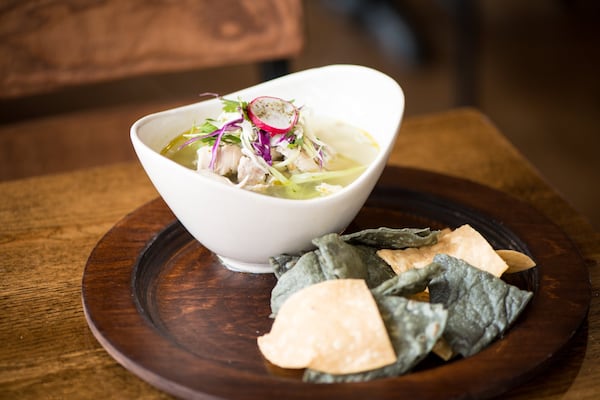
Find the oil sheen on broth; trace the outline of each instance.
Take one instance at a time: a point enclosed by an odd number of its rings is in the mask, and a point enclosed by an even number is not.
[[[341,176],[309,181],[304,183],[290,184],[283,185],[277,182],[253,191],[276,197],[295,199],[307,199],[324,196],[323,192],[316,189],[321,183],[336,186],[346,186],[358,178],[369,164],[374,160],[379,151],[379,146],[369,133],[344,122],[330,118],[313,116],[308,128],[313,130],[318,138],[335,150],[335,154],[328,162],[326,171],[352,171]],[[187,140],[182,133],[173,139],[160,153],[182,165],[193,170],[197,170],[197,146],[192,145],[180,148]],[[282,171],[286,177],[290,176],[289,171]],[[229,176],[231,181],[236,182],[236,177]]]

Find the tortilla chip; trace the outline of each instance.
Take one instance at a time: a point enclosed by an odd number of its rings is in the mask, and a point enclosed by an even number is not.
[[[466,357],[476,354],[505,332],[514,322],[522,312],[532,297],[533,293],[508,284],[501,279],[472,266],[463,260],[443,254],[435,255],[434,262],[444,266],[442,274],[434,277],[429,284],[431,302],[443,304],[448,310],[448,320],[443,336],[454,352]]]
[[[408,298],[415,301],[428,302],[430,301],[430,298],[428,290],[426,290],[414,294],[407,297]]]
[[[449,343],[442,337],[441,337],[432,348],[432,352],[445,361],[449,361],[451,359],[456,355],[452,349]]]
[[[366,229],[356,232],[342,235],[342,239],[350,244],[370,246],[375,248],[396,249],[402,249],[410,247],[419,247],[433,244],[437,241],[438,231],[427,228],[395,228],[381,227],[374,229]]]
[[[270,332],[257,339],[259,348],[266,359],[279,367],[296,369],[307,368],[333,374],[346,374],[360,372],[382,367],[396,362],[395,353],[376,303],[364,280],[358,279],[338,279],[324,281],[302,289],[290,296],[281,307]]]
[[[380,250],[377,254],[389,264],[398,275],[412,268],[422,268],[431,263],[436,254],[446,254],[461,259],[478,268],[499,277],[508,269],[508,265],[496,252],[483,236],[469,225],[464,225],[452,231],[448,230],[441,232],[436,244],[417,248],[409,248],[401,250]]]
[[[508,264],[508,268],[504,273],[514,273],[524,271],[528,269],[532,268],[536,266],[536,264],[530,257],[523,253],[513,250],[496,250],[497,254]]]

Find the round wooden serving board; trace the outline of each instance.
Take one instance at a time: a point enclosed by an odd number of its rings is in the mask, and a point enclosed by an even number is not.
[[[148,203],[124,218],[104,236],[90,255],[83,277],[82,290],[84,309],[89,326],[103,347],[128,370],[160,389],[182,398],[273,399],[396,399],[401,398],[426,399],[484,398],[500,394],[538,373],[571,338],[586,316],[590,298],[588,273],[582,258],[562,231],[529,206],[507,195],[472,182],[420,170],[390,167],[386,169],[379,183],[348,231],[380,227],[455,227],[467,223],[477,229],[497,248],[510,248],[528,253],[538,263],[535,269],[505,277],[514,285],[534,291],[535,295],[525,311],[506,335],[475,356],[445,364],[429,360],[412,372],[403,376],[362,383],[332,384],[304,384],[297,376],[272,367],[260,356],[255,339],[271,329],[269,299],[276,278],[270,274],[256,275],[232,272],[221,266],[216,257],[190,236],[160,199]]]

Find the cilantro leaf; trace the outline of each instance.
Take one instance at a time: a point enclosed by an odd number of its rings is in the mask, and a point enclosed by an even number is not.
[[[245,111],[247,107],[247,102],[240,100],[233,100],[222,98],[221,100],[223,104],[223,111],[228,112],[238,112],[241,108],[245,113]]]
[[[213,132],[217,130],[219,128],[213,124],[211,119],[207,119],[203,124],[199,126],[195,126],[193,129],[193,134],[208,134]]]

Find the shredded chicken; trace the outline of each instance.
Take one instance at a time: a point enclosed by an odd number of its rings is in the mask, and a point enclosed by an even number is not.
[[[265,183],[266,174],[262,169],[247,156],[242,156],[239,160],[237,167],[237,175],[239,184],[243,186],[253,186],[263,184]]]
[[[236,172],[242,155],[241,149],[237,146],[233,145],[223,145],[218,148],[216,162],[214,166],[213,172],[219,175],[225,176]],[[212,150],[211,146],[203,146],[198,149],[197,154],[197,169],[202,170],[211,169],[209,168],[212,157]]]

